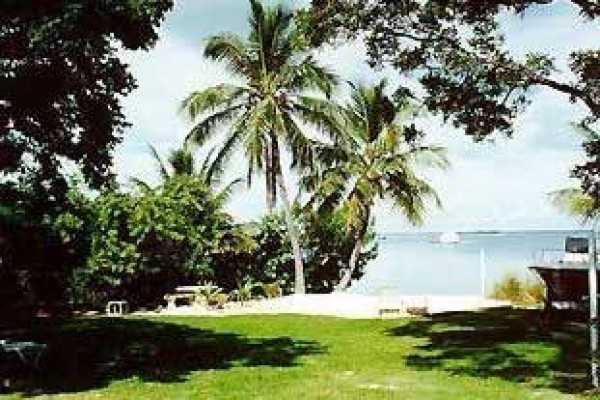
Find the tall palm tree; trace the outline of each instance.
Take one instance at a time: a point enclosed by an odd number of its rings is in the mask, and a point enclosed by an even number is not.
[[[236,150],[243,149],[248,160],[248,184],[255,172],[264,172],[266,181],[267,207],[272,211],[279,193],[284,209],[288,231],[294,254],[295,272],[295,293],[305,293],[304,273],[298,234],[293,220],[289,198],[283,176],[280,154],[282,146],[288,150],[292,157],[291,168],[310,166],[313,154],[313,141],[303,133],[300,124],[310,124],[324,131],[330,128],[329,103],[322,95],[329,96],[336,85],[336,77],[325,68],[318,64],[308,50],[300,46],[300,37],[293,21],[293,14],[281,6],[265,7],[257,0],[250,0],[251,14],[249,20],[250,32],[246,40],[234,34],[222,34],[209,38],[204,51],[205,57],[222,62],[241,84],[221,84],[191,93],[183,102],[183,108],[195,124],[189,135],[189,141],[201,145],[215,136],[224,125],[228,127],[218,156],[227,160]]]
[[[157,169],[163,182],[176,176],[180,176],[184,175],[195,176],[200,179],[209,187],[216,190],[215,199],[220,203],[225,203],[230,196],[234,187],[242,181],[241,179],[235,179],[223,185],[222,182],[224,171],[222,160],[216,152],[216,148],[211,148],[202,161],[197,163],[191,148],[185,144],[178,148],[171,150],[167,159],[167,163],[164,162],[153,145],[148,144],[149,150],[157,166]],[[143,190],[152,190],[152,187],[146,182],[138,178],[131,178],[131,182],[137,187]]]
[[[407,125],[414,112],[407,104],[395,106],[385,94],[386,82],[382,82],[372,87],[352,87],[353,91],[349,102],[342,110],[341,132],[337,141],[320,149],[319,156],[321,163],[303,178],[303,187],[315,192],[307,206],[326,211],[338,207],[344,208],[348,221],[348,229],[355,239],[355,244],[350,256],[347,270],[335,290],[345,289],[350,283],[371,219],[375,199],[387,199],[406,216],[411,223],[417,224],[422,222],[429,199],[439,206],[440,202],[434,190],[427,181],[417,175],[414,168],[422,166],[446,168],[448,164],[442,147],[421,145],[414,125]]]

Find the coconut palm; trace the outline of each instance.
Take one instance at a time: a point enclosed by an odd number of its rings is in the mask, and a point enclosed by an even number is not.
[[[197,163],[191,148],[185,144],[178,148],[172,150],[167,159],[167,163],[164,162],[153,145],[148,144],[149,151],[153,158],[163,182],[175,176],[187,175],[191,175],[195,176],[201,180],[208,186],[216,190],[215,198],[219,203],[224,204],[230,196],[234,187],[242,181],[241,179],[235,179],[222,186],[222,179],[224,171],[221,158],[216,153],[216,148],[211,148],[201,162]],[[146,182],[138,178],[131,178],[131,181],[134,185],[142,190],[152,190],[152,187]]]
[[[307,49],[303,48],[293,21],[293,14],[281,6],[265,7],[258,1],[251,0],[250,32],[246,40],[235,34],[223,34],[209,38],[204,51],[205,57],[222,62],[240,84],[221,84],[191,93],[183,102],[183,108],[194,123],[188,139],[198,145],[202,145],[222,131],[221,127],[227,127],[219,156],[225,160],[240,149],[244,152],[248,161],[248,184],[255,172],[264,172],[266,180],[267,208],[272,211],[279,194],[284,210],[295,261],[295,293],[305,293],[304,274],[298,235],[292,216],[290,203],[283,176],[280,154],[282,146],[291,154],[291,167],[305,167],[311,164],[314,141],[305,135],[300,124],[310,124],[326,132],[330,129],[329,104],[324,97],[331,93],[336,83],[335,76],[325,68],[319,65]]]
[[[372,207],[377,199],[388,199],[412,223],[417,224],[422,222],[429,200],[439,206],[440,202],[434,190],[427,181],[417,175],[415,167],[429,167],[444,168],[448,165],[443,147],[421,145],[418,132],[413,125],[407,125],[414,112],[407,103],[396,107],[385,94],[386,82],[382,82],[372,87],[352,87],[353,91],[349,102],[342,110],[341,132],[337,141],[320,149],[319,156],[322,167],[315,168],[302,179],[303,186],[314,193],[307,206],[323,211],[331,210],[335,207],[343,207],[348,220],[347,227],[356,240],[349,259],[348,268],[335,290],[342,290],[348,286],[357,264],[358,257],[371,221]]]

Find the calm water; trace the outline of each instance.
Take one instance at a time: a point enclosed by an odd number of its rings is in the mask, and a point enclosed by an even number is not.
[[[461,233],[461,243],[451,245],[447,244],[434,243],[440,234],[389,234],[379,239],[379,256],[367,266],[364,277],[353,285],[352,291],[373,294],[377,293],[419,295],[423,294],[440,295],[476,295],[481,294],[482,281],[480,264],[481,250],[485,252],[485,284],[488,294],[496,282],[509,272],[532,279],[536,279],[526,268],[533,260],[535,253],[543,249],[563,249],[565,236],[587,236],[586,232],[568,231],[521,231],[519,232],[484,233]]]

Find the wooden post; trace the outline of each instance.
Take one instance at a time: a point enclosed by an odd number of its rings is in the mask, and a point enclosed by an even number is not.
[[[480,250],[480,268],[481,290],[481,295],[484,299],[485,298],[486,294],[486,266],[485,251],[482,247]]]
[[[591,233],[589,251],[590,256],[589,265],[589,272],[588,276],[589,280],[590,321],[590,358],[591,362],[590,367],[590,373],[592,386],[596,389],[599,387],[598,372],[598,362],[597,358],[598,348],[598,309],[597,276],[597,267],[596,269],[597,256],[595,226],[594,229]]]

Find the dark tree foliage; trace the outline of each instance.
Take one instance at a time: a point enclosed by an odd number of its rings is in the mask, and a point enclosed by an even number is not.
[[[245,250],[251,241],[223,210],[224,200],[209,188],[201,177],[182,175],[172,177],[154,190],[144,190],[136,194],[108,190],[92,200],[83,198],[88,207],[59,215],[55,223],[62,235],[63,242],[81,248],[77,253],[85,255],[76,266],[71,283],[71,294],[77,306],[85,305],[102,306],[110,299],[127,299],[132,306],[156,306],[165,294],[172,292],[176,286],[214,279],[213,266],[210,262],[214,253],[229,252]]]
[[[0,185],[0,319],[7,317],[13,319],[29,315],[37,310],[52,311],[60,311],[66,303],[67,283],[71,271],[70,267],[81,254],[72,251],[71,246],[65,246],[51,223],[58,209],[57,204],[46,196],[46,189],[38,185],[31,185],[27,190],[12,184]]]
[[[399,72],[417,80],[421,87],[417,92],[401,87],[399,94],[419,97],[430,111],[459,127],[476,140],[481,140],[496,132],[512,135],[514,127],[513,122],[529,102],[532,89],[539,87],[549,88],[565,95],[571,102],[583,104],[589,112],[585,122],[590,123],[600,119],[600,48],[588,49],[572,49],[568,64],[572,78],[568,80],[559,75],[552,54],[531,53],[519,58],[507,50],[498,17],[507,13],[521,14],[534,7],[550,7],[558,5],[558,0],[508,0],[486,1],[456,0],[378,0],[366,2],[357,0],[313,0],[311,9],[298,14],[305,27],[312,26],[308,33],[314,45],[337,38],[364,38],[367,48],[369,61],[372,66],[391,65]],[[596,0],[571,0],[572,5],[579,10],[583,23],[596,23],[600,15],[600,3]],[[579,166],[573,174],[582,179],[585,189],[596,196],[600,194],[593,182],[598,180],[598,170],[594,163]],[[600,146],[589,144],[586,150],[591,159],[598,157]]]
[[[172,6],[172,0],[65,0],[3,0],[0,7],[0,173],[10,173],[17,176],[36,175],[37,179],[51,184],[61,180],[59,167],[63,158],[76,162],[92,185],[99,186],[110,176],[111,153],[127,126],[119,101],[135,87],[135,81],[117,55],[117,49],[148,49],[158,38],[156,29],[166,13]]]

